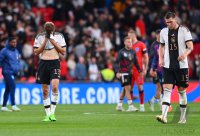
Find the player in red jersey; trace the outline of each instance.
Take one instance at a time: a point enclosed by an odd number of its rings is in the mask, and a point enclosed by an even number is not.
[[[140,105],[140,111],[144,112],[145,111],[144,104],[144,91],[143,86],[144,82],[144,78],[146,74],[148,67],[148,60],[149,60],[147,51],[146,46],[143,42],[139,41],[138,41],[136,33],[134,30],[129,30],[128,35],[130,37],[131,37],[133,43],[132,48],[136,53],[136,54],[140,68],[143,72],[143,76],[141,76],[135,66],[133,66],[132,71],[133,69],[132,84],[132,88],[134,87],[134,83],[136,83],[139,91]],[[132,91],[131,94],[133,94],[133,93]],[[132,99],[133,97],[133,95],[132,95]]]

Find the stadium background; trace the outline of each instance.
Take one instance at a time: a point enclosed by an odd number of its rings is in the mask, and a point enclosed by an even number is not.
[[[33,45],[35,36],[42,31],[43,24],[47,21],[52,21],[56,24],[57,31],[63,33],[67,44],[67,55],[61,58],[61,69],[62,83],[60,86],[60,98],[59,103],[66,104],[82,104],[86,103],[93,104],[98,103],[102,104],[107,103],[116,103],[118,100],[120,89],[119,83],[104,83],[100,72],[105,69],[113,69],[113,63],[119,50],[123,47],[122,39],[126,34],[129,28],[137,30],[138,38],[144,42],[147,46],[150,57],[153,55],[151,51],[151,44],[155,39],[155,31],[164,27],[165,25],[163,18],[166,11],[171,10],[175,11],[179,17],[178,20],[182,25],[186,25],[191,31],[194,41],[194,49],[189,57],[190,75],[191,82],[187,91],[189,102],[200,102],[200,96],[199,92],[200,88],[199,82],[200,74],[200,0],[171,0],[167,1],[163,0],[106,0],[22,0],[0,0],[0,50],[4,47],[7,37],[12,35],[18,38],[17,47],[21,55],[21,69],[20,74],[17,78],[18,82],[16,92],[16,98],[17,104],[42,104],[41,90],[39,85],[34,84],[35,80],[35,74],[37,67],[38,58],[33,56]],[[156,87],[151,82],[151,78],[147,74],[146,82],[144,86],[145,90],[145,102],[153,96]],[[2,82],[0,85],[0,101],[2,102],[4,87]],[[97,74],[91,74],[88,69],[97,66],[98,70]],[[177,102],[179,98],[176,91],[172,97],[172,102]],[[76,72],[78,66],[82,76],[78,77]],[[84,62],[79,61],[80,56],[84,58]],[[3,83],[3,77],[0,73],[0,79]],[[137,96],[137,87],[134,92]]]

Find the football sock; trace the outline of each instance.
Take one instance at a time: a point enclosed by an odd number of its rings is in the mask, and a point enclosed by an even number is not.
[[[51,106],[51,114],[54,114],[55,112],[56,106],[58,99],[58,93],[52,93],[52,97]]]
[[[142,91],[139,91],[140,103],[140,104],[144,104],[144,90],[140,90]]]
[[[154,96],[153,96],[150,101],[152,102],[150,103],[155,103],[157,100],[158,99]]]
[[[179,91],[179,102],[180,106],[181,118],[185,118],[186,114],[187,100],[186,90],[182,91]]]
[[[164,89],[164,93],[162,103],[162,115],[163,117],[167,117],[168,110],[170,105],[171,98],[171,94],[172,90],[166,89]]]
[[[47,99],[43,100],[43,102],[46,114],[48,117],[50,114],[50,98],[48,97]]]
[[[118,106],[123,106],[123,99],[120,99],[119,104],[118,102]]]
[[[132,108],[133,106],[132,100],[128,100],[128,104],[129,108]]]
[[[128,105],[133,105],[132,100],[128,100]]]

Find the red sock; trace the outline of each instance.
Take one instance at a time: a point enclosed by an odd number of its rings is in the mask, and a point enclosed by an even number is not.
[[[140,103],[140,104],[144,104],[144,90],[140,91],[139,90]]]

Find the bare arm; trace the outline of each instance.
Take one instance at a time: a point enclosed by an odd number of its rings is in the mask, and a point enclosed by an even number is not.
[[[145,53],[144,55],[143,53],[144,65],[144,74],[145,76],[148,68],[149,58],[147,53]]]
[[[46,37],[42,44],[39,48],[34,48],[34,54],[37,56],[43,51],[47,43],[48,39]]]
[[[178,57],[178,60],[181,61],[183,60],[192,52],[193,48],[193,42],[191,41],[190,41],[186,42],[186,44],[187,48],[185,52]]]
[[[54,46],[58,53],[62,53],[60,54],[64,55],[66,51],[66,48],[62,48],[62,47],[58,45],[54,39],[50,39],[50,41]]]
[[[159,66],[162,67],[164,66],[164,54],[165,48],[163,44],[160,44],[159,49]]]

